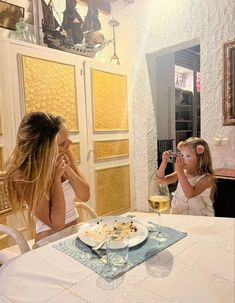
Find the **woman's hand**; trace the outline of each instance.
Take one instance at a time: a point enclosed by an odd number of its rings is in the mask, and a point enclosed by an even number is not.
[[[66,165],[66,169],[71,166],[69,165],[71,164],[67,154],[65,154],[67,153],[63,154],[64,158],[64,160],[67,166]]]
[[[69,179],[70,174],[72,169],[71,167],[71,163],[69,158],[67,154],[65,154],[67,153],[63,154],[65,163],[66,163],[66,168],[64,174],[65,179]]]
[[[67,155],[66,158],[62,153],[61,155],[59,155],[56,161],[55,174],[55,178],[61,179],[62,175],[65,173],[66,169],[70,163],[68,159],[66,159]]]
[[[83,201],[87,201],[90,197],[90,188],[85,178],[81,173],[76,164],[72,153],[70,149],[67,149],[64,154],[67,162],[67,167],[65,171],[65,175],[67,179],[69,179],[70,182],[78,198]]]

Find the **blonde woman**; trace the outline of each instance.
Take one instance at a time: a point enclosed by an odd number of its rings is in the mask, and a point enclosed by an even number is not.
[[[208,144],[202,138],[192,137],[184,141],[181,141],[178,145],[179,153],[176,159],[176,171],[171,174],[165,176],[165,170],[168,162],[171,155],[171,151],[164,151],[162,157],[162,162],[158,170],[156,177],[158,181],[165,181],[169,184],[179,181],[171,203],[171,213],[178,214],[200,215],[209,216],[214,216],[213,200],[213,196],[215,189],[215,181],[213,172],[211,155]]]
[[[39,112],[33,112],[25,115],[19,127],[17,136],[16,145],[12,155],[6,165],[6,176],[4,182],[4,188],[7,194],[13,203],[13,207],[17,207],[18,202],[21,208],[24,202],[28,205],[30,212],[34,219],[36,224],[36,238],[35,236],[36,247],[54,241],[70,234],[76,232],[76,227],[78,215],[75,207],[74,200],[76,196],[83,201],[87,201],[90,196],[90,192],[89,185],[76,166],[70,147],[69,131],[63,119],[59,116],[55,116],[49,113]]]

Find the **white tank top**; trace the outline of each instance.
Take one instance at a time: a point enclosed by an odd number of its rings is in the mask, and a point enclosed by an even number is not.
[[[71,184],[70,184],[69,180],[67,180],[62,183],[62,186],[64,194],[66,210],[65,223],[66,224],[67,224],[73,221],[78,218],[78,215],[77,210],[75,206],[75,202],[74,202],[76,195],[73,189]],[[36,233],[43,232],[41,231],[51,230],[51,227],[50,227],[42,222],[41,220],[36,217],[35,216],[36,229]]]

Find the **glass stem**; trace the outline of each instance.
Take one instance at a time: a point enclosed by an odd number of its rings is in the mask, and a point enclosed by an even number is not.
[[[159,225],[158,238],[161,239],[162,238],[161,225],[161,214],[162,213],[158,212],[158,219]]]

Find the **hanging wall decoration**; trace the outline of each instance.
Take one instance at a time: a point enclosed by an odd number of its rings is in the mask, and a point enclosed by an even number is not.
[[[9,3],[5,1],[0,1],[0,27],[5,28],[10,30],[14,30],[16,29],[15,25],[19,20],[20,18],[24,18],[24,8],[14,4]]]
[[[223,64],[224,71],[223,80],[223,125],[235,125],[235,40],[227,42],[223,46],[223,53],[224,57]]]
[[[4,160],[3,155],[3,146],[0,146],[0,171],[4,170],[3,169]]]
[[[110,59],[111,64],[112,63],[115,63],[119,65],[120,65],[120,62],[118,54],[117,56],[116,43],[116,34],[115,29],[118,25],[119,27],[119,22],[116,20],[113,19],[109,21],[109,25],[112,26],[113,36],[113,40],[112,38],[113,44],[113,54]]]
[[[2,128],[2,104],[1,91],[0,93],[0,135],[3,135]]]

